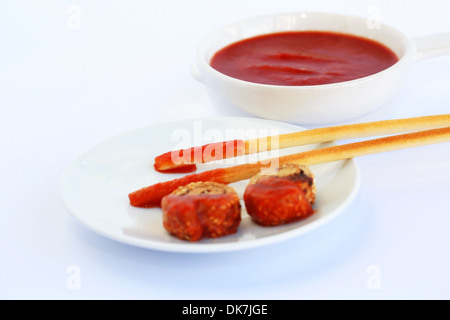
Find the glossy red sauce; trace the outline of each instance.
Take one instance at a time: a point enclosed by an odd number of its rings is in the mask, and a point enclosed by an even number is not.
[[[227,171],[223,168],[220,168],[196,174],[192,174],[176,179],[164,182],[161,182],[132,192],[128,195],[131,205],[137,207],[149,208],[150,207],[160,207],[162,198],[177,189],[178,187],[186,185],[192,182],[204,182],[209,181],[227,184],[228,183],[226,175]]]
[[[232,44],[220,50],[212,57],[210,64],[213,68],[231,77],[251,82],[274,85],[298,86],[328,84],[357,79],[374,74],[388,68],[397,62],[398,58],[394,52],[384,45],[370,39],[346,34],[317,31],[299,31],[268,34],[242,40]]]
[[[231,140],[229,141],[212,143],[201,146],[184,149],[165,153],[156,157],[154,165],[155,170],[162,173],[186,173],[196,171],[196,163],[202,163],[234,157],[242,155],[245,153],[245,145],[243,140]],[[175,163],[174,159],[178,162],[182,163]]]
[[[189,173],[194,172],[198,169],[197,168],[196,164],[189,164],[175,165],[172,167],[168,169],[160,169],[155,163],[154,167],[156,171],[157,171],[161,173],[173,174],[178,173]]]
[[[196,241],[205,238],[216,238],[225,236],[236,232],[241,220],[241,208],[237,194],[208,194],[186,195],[181,196],[177,195],[169,195],[163,198],[161,205],[163,213],[163,225],[166,230],[172,234],[183,240]]]
[[[256,184],[249,184],[246,189],[244,195],[245,206],[253,221],[261,225],[268,226],[272,226],[284,224],[300,220],[310,216],[315,212],[311,205],[304,192],[299,185],[287,178],[272,177],[268,177],[261,179]]]

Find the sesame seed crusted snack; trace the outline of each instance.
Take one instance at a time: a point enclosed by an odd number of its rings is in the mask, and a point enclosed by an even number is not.
[[[263,175],[259,174],[251,179],[245,191],[244,196],[245,205],[247,212],[252,218],[255,223],[265,226],[274,226],[293,222],[308,217],[314,213],[312,206],[315,202],[316,188],[313,175],[307,167],[293,164],[285,164],[272,173],[267,175]]]
[[[217,238],[232,234],[236,232],[241,220],[241,207],[238,196],[233,188],[223,184],[212,182],[195,182],[180,187],[162,199],[161,206],[163,213],[163,226],[168,232],[182,240],[193,241],[197,241],[204,238]]]

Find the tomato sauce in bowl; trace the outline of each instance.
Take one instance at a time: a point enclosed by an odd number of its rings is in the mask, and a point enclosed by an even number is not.
[[[237,79],[260,84],[291,86],[301,86],[318,85],[342,82],[362,78],[379,72],[388,68],[400,60],[397,56],[389,47],[371,39],[348,34],[324,31],[289,31],[260,35],[233,43],[216,52],[210,60],[210,66],[221,73]]]

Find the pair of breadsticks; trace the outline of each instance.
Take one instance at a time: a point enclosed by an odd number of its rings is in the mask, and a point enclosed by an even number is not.
[[[390,135],[385,137],[369,140],[319,149],[283,156],[272,160],[277,161],[279,166],[289,163],[300,164],[306,166],[347,159],[365,155],[446,142],[450,142],[450,114],[381,121],[321,128],[274,136],[269,139],[267,137],[243,141],[239,141],[243,147],[241,152],[235,152],[232,156],[270,150],[274,148],[282,149],[296,146],[350,139]],[[130,204],[134,206],[145,207],[159,206],[162,198],[176,189],[191,182],[210,181],[227,184],[251,178],[272,162],[270,161],[259,162],[212,170],[196,174],[191,174],[178,179],[159,183],[140,189],[129,194]],[[179,164],[173,162],[167,153],[165,157],[160,156],[155,159],[155,167],[161,172],[188,167],[192,168],[195,164],[207,162],[209,160],[202,157],[192,157],[190,161]],[[250,147],[258,144],[263,139],[267,150],[260,150]],[[277,141],[277,146],[271,146],[269,141]],[[182,151],[189,152],[196,148],[191,148]],[[209,146],[201,146],[201,151]]]

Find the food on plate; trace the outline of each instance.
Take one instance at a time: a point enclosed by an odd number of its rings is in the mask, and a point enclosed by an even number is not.
[[[348,34],[324,31],[289,31],[260,35],[233,43],[216,52],[210,61],[211,67],[224,74],[237,79],[261,84],[291,86],[302,86],[328,84],[352,80],[372,75],[388,68],[398,62],[398,57],[392,50],[381,43],[367,38]]]
[[[163,226],[169,233],[180,239],[190,241],[197,241],[204,238],[216,238],[221,237],[235,233],[241,221],[241,207],[239,198],[235,190],[231,187],[226,185],[213,182],[195,182],[180,187],[162,199],[161,206],[163,214]]]
[[[272,171],[260,173],[251,178],[249,182],[249,186],[255,184],[265,179],[266,178],[271,177],[283,179],[287,179],[296,183],[302,190],[305,194],[307,199],[311,204],[315,204],[317,190],[315,182],[315,178],[311,170],[307,166],[290,163],[288,163]]]
[[[197,174],[192,174],[176,179],[159,183],[142,188],[129,194],[130,205],[141,207],[161,206],[163,213],[164,228],[178,238],[189,241],[195,241],[205,238],[222,237],[236,232],[241,220],[239,198],[234,190],[225,185],[242,180],[251,179],[244,193],[244,202],[248,213],[256,223],[266,226],[274,226],[299,220],[314,214],[315,188],[314,177],[306,166],[341,160],[350,159],[354,157],[439,143],[450,142],[450,127],[414,132],[330,147],[321,148],[274,158],[254,163],[250,163],[207,171]],[[272,173],[266,174],[275,169]]]
[[[154,166],[157,171],[164,173],[184,173],[191,172],[196,170],[196,164],[237,156],[272,150],[345,139],[361,138],[373,136],[377,136],[417,131],[450,126],[450,114],[416,117],[411,118],[387,120],[319,128],[261,138],[246,140],[236,140],[216,143],[207,145],[169,152],[156,157]]]
[[[247,212],[255,223],[265,226],[274,226],[293,222],[310,216],[315,212],[312,206],[315,202],[316,192],[316,187],[313,175],[307,166],[293,164],[285,164],[272,173],[265,175],[259,174],[251,179],[244,193],[244,201]]]

